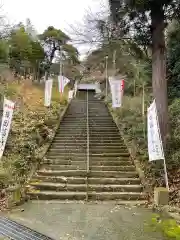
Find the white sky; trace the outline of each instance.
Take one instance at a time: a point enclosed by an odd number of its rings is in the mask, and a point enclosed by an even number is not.
[[[2,2],[4,14],[7,16],[11,23],[25,22],[26,19],[29,18],[36,29],[39,33],[44,31],[48,26],[53,26],[62,30],[66,32],[70,24],[74,24],[76,22],[81,22],[89,7],[93,12],[99,11],[101,4],[106,4],[107,0],[49,0],[7,0],[0,0]],[[79,49],[82,55],[86,51],[82,45]]]

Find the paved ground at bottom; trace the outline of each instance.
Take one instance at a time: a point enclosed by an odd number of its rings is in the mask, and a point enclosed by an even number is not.
[[[124,206],[119,206],[112,204],[70,203],[44,202],[40,202],[29,202],[7,214],[11,219],[16,221],[57,240],[129,240],[162,240],[163,238],[159,233],[153,232],[145,225],[151,221],[152,212],[145,208]]]

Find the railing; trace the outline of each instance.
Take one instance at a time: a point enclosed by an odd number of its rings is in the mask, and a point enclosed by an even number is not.
[[[87,134],[87,173],[89,173],[89,111],[88,100],[89,102],[88,97],[88,90],[87,92],[87,122],[86,120],[87,124],[87,127],[86,125],[87,130],[86,128]]]

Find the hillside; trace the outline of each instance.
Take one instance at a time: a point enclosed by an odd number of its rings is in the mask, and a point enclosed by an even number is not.
[[[7,187],[13,187],[22,186],[36,167],[41,159],[46,148],[54,133],[60,115],[67,103],[66,92],[60,98],[57,83],[54,84],[52,96],[52,104],[50,108],[44,107],[44,84],[33,84],[30,80],[26,80],[19,83],[16,81],[4,84],[1,88],[1,93],[5,95],[7,98],[16,102],[11,128],[3,157],[2,158],[0,169],[0,180],[2,194],[7,196],[7,192],[2,189],[7,189]]]

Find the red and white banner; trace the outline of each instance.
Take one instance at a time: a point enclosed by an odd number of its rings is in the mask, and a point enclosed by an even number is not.
[[[64,91],[65,86],[70,82],[70,80],[64,76],[58,76],[58,78],[59,92],[61,93],[65,92]]]
[[[54,79],[49,79],[45,81],[45,97],[44,106],[49,107],[51,103],[52,92],[53,80]]]
[[[116,79],[113,77],[109,77],[109,81],[112,97],[112,107],[114,108],[118,108],[122,106],[122,99],[124,91],[124,87],[125,83],[123,79],[122,80]]]
[[[1,124],[0,133],[0,160],[3,155],[3,154],[7,140],[10,129],[11,124],[12,120],[13,114],[15,103],[5,98],[4,100],[3,111],[3,115]]]

